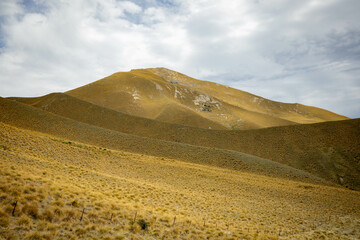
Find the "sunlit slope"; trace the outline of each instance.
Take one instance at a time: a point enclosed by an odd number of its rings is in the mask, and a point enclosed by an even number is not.
[[[167,122],[190,125],[196,127],[219,129],[226,129],[223,125],[213,121],[194,109],[189,108],[186,104],[182,104],[173,94],[178,90],[157,76],[153,74],[146,79],[139,74],[135,75],[131,73],[116,73],[106,78],[66,93],[70,95],[98,105],[136,116],[154,119],[158,118],[163,121]]]
[[[234,151],[212,148],[203,147],[142,137],[126,134],[110,130],[79,122],[53,114],[25,104],[2,98],[0,98],[0,122],[18,127],[53,135],[71,140],[95,145],[112,149],[118,149],[126,151],[156,156],[162,156],[189,162],[203,164],[256,173],[264,175],[314,183],[330,184],[322,179],[300,170],[275,162]]]
[[[33,131],[31,131],[0,123],[0,239],[190,239],[358,239],[360,232],[360,193],[342,188],[301,182],[215,167],[185,162],[163,157],[155,157],[110,149],[67,140]],[[138,223],[141,219],[148,224],[147,230],[142,230]],[[15,199],[18,206],[13,213]]]
[[[276,127],[255,130],[239,131],[228,131],[208,130],[161,122],[128,115],[92,104],[64,94],[59,93],[37,98],[14,98],[17,100],[31,104],[44,110],[82,122],[117,131],[140,136],[209,147],[213,147],[238,151],[254,155],[291,166],[303,170],[330,181],[355,189],[360,189],[360,170],[359,166],[360,142],[360,120],[358,119],[311,124]]]
[[[276,102],[259,97],[246,92],[227,87],[222,85],[210,82],[197,80],[182,74],[163,68],[156,68],[152,69],[139,69],[128,72],[119,72],[100,80],[67,92],[69,95],[109,108],[133,115],[169,122],[204,128],[221,129],[211,122],[220,124],[229,129],[254,129],[275,126],[289,125],[297,123],[310,123],[339,120],[343,120],[347,118],[325,110],[298,104],[289,104]]]
[[[181,85],[190,86],[196,90],[206,93],[227,103],[251,111],[267,114],[270,116],[276,117],[299,123],[311,123],[327,121],[344,120],[348,118],[323,109],[318,108],[295,103],[296,104],[291,104],[272,101],[243,91],[219,84],[207,81],[200,81],[180,73],[164,68],[154,68],[149,70],[155,73],[168,81],[177,83]]]
[[[207,131],[204,129],[191,127],[178,124],[175,124],[158,121],[126,114],[121,112],[90,103],[63,93],[53,93],[45,96],[33,98],[9,98],[9,99],[18,101],[56,114],[65,117],[78,121],[108,129],[140,136],[175,141],[174,137],[184,131],[189,132],[189,129],[194,129],[191,131]],[[218,128],[223,128],[222,126],[218,124]],[[183,121],[187,121],[187,119],[183,119]]]

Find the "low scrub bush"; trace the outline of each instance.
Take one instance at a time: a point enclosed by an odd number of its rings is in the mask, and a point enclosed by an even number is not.
[[[22,208],[22,212],[26,214],[34,219],[37,219],[39,216],[39,210],[37,205],[33,203],[34,204],[28,205],[30,204],[25,204]]]
[[[143,219],[141,219],[137,221],[137,223],[141,228],[143,230],[147,230],[150,224],[145,220]]]
[[[18,226],[25,227],[29,227],[31,223],[31,221],[29,217],[25,215],[21,216],[21,217],[17,219],[16,223]]]

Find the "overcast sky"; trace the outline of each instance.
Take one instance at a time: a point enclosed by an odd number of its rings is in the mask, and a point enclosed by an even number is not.
[[[105,0],[0,0],[0,96],[38,96],[53,92],[62,92],[94,81],[116,72],[139,68],[158,67],[166,67],[199,79],[217,82],[277,101],[286,102],[295,102],[324,108],[349,117],[360,117],[360,0],[173,0],[139,0],[127,1]]]

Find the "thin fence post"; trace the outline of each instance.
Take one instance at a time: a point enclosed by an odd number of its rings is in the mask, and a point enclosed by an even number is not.
[[[86,208],[84,208],[81,215],[80,220],[81,221],[82,221],[85,209]]]
[[[15,210],[17,206],[17,202],[19,201],[15,201],[13,204],[14,207],[12,212],[12,216],[16,215],[15,214]]]
[[[175,215],[173,222],[172,226],[173,225],[174,226],[176,221],[176,217]]]
[[[133,222],[135,223],[137,215],[137,211],[136,210]]]
[[[112,221],[113,213],[111,213],[110,221]]]

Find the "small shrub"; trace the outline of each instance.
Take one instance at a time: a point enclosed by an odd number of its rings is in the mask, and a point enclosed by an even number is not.
[[[48,222],[41,220],[42,221],[38,221],[37,226],[37,230],[41,231],[45,231],[43,230],[47,229],[48,225]]]
[[[21,217],[17,219],[16,223],[18,226],[25,227],[29,227],[31,222],[30,218],[28,216],[25,215],[21,216]]]
[[[63,215],[63,213],[62,209],[61,209],[57,207],[56,208],[55,207],[53,211],[55,215],[59,217]]]
[[[7,199],[7,195],[3,194],[5,195],[0,195],[0,201],[3,201]]]
[[[4,145],[0,145],[0,149],[5,150],[9,150],[9,147],[8,147]]]
[[[38,200],[37,195],[27,194],[23,197],[23,198],[28,201],[31,201]]]
[[[5,192],[6,193],[10,191],[9,186],[7,185],[1,185],[0,187],[0,191]]]
[[[30,205],[29,204],[25,204],[22,209],[22,212],[30,216],[34,219],[37,219],[39,215],[39,213],[38,206],[34,204]]]
[[[97,214],[94,212],[90,212],[87,216],[88,218],[94,220],[98,218],[98,214]]]
[[[55,200],[57,201],[53,201],[52,204],[59,207],[63,207],[64,206],[64,202],[60,200]]]
[[[145,220],[143,219],[141,219],[137,221],[137,223],[141,228],[143,230],[147,230],[150,224]]]
[[[10,219],[9,216],[4,213],[4,215],[1,215],[0,218],[0,227],[8,227],[10,223]]]
[[[75,232],[77,236],[81,236],[85,235],[87,231],[85,230],[87,229],[81,228],[77,228],[75,231]]]
[[[62,220],[67,221],[69,221],[75,218],[76,216],[76,212],[73,210],[68,209],[64,212],[65,218]]]
[[[119,236],[115,236],[114,239],[115,240],[123,240],[126,238],[123,236],[117,235]]]
[[[129,227],[129,231],[133,233],[139,232],[138,231],[142,228],[138,225],[132,223],[134,222],[131,222]]]
[[[0,217],[8,217],[8,214],[0,210]]]
[[[51,210],[47,209],[42,213],[41,218],[49,222],[52,222],[55,216],[53,212]]]
[[[71,205],[74,207],[79,207],[79,203],[75,200],[71,202]]]
[[[3,240],[3,239],[10,240],[17,240],[18,238],[15,234],[13,230],[7,229],[5,229],[1,230],[0,228],[0,239]]]
[[[97,231],[101,234],[104,234],[108,232],[109,231],[105,228],[101,228]]]
[[[44,239],[42,235],[38,232],[31,232],[33,233],[29,233],[25,238],[25,240],[42,240]]]

